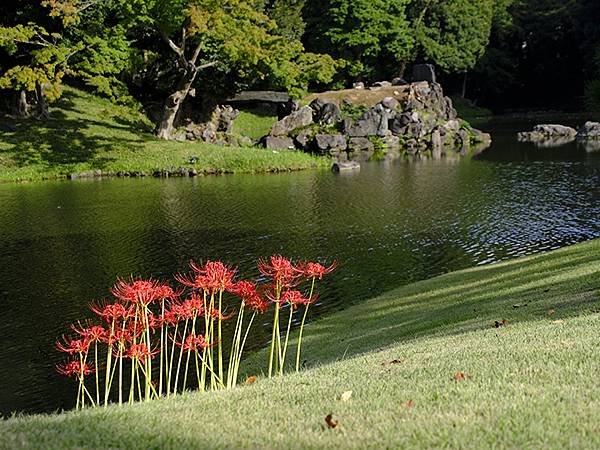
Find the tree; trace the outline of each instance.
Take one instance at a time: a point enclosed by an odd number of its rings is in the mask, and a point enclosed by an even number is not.
[[[494,0],[415,0],[410,7],[413,14],[413,25],[416,32],[417,44],[416,48],[419,55],[422,59],[430,60],[446,72],[459,72],[465,74],[468,70],[472,69],[483,54],[488,44],[491,30],[494,7]]]
[[[0,27],[0,47],[4,48],[8,55],[14,55],[13,65],[2,73],[0,77],[0,88],[7,89],[13,89],[20,92],[18,111],[19,116],[27,118],[30,114],[27,93],[33,93],[37,100],[37,116],[43,118],[48,116],[47,99],[53,100],[60,96],[60,85],[63,77],[68,70],[68,62],[70,57],[83,47],[79,45],[72,46],[65,42],[59,33],[50,33],[42,26],[31,23],[27,25],[18,24],[12,27]]]
[[[306,7],[306,21],[311,32],[305,37],[311,50],[328,53],[333,56],[348,61],[348,75],[353,78],[372,78],[383,75],[400,75],[407,61],[411,56],[414,43],[413,37],[406,15],[406,10],[409,0],[326,0],[322,2],[309,2]]]

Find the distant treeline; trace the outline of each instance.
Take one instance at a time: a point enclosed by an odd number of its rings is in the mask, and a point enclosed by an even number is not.
[[[47,103],[60,96],[60,84],[67,80],[119,102],[142,105],[155,116],[158,136],[168,138],[184,111],[183,104],[191,95],[205,103],[216,102],[242,89],[283,89],[298,97],[310,89],[347,87],[358,81],[370,82],[410,76],[410,67],[416,62],[435,63],[447,88],[483,105],[498,109],[521,107],[600,107],[600,1],[596,0],[13,0],[0,6],[0,88],[5,93],[3,106],[22,116],[47,116]]]

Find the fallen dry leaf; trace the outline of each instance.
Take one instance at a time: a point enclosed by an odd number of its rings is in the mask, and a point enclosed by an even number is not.
[[[332,414],[328,414],[325,418],[325,422],[326,422],[328,428],[332,429],[336,427],[337,426],[339,421],[333,419],[333,418]]]
[[[404,403],[404,407],[408,409],[410,409],[414,406],[414,402],[411,398]]]
[[[502,321],[495,321],[494,323],[494,327],[496,328],[500,328],[500,327],[508,325],[508,321],[505,319],[500,320]]]
[[[254,384],[257,380],[258,379],[257,376],[251,376],[247,378],[244,384],[246,385],[250,385]]]
[[[350,399],[352,395],[352,391],[350,390],[342,393],[340,398],[342,401],[346,401],[350,400]]]
[[[456,372],[453,378],[455,382],[465,381],[470,378],[470,375],[467,374],[461,371],[457,372]]]
[[[561,324],[565,321],[561,319],[557,319],[559,320],[554,320],[550,323],[557,324]]]
[[[555,309],[551,309],[547,311],[547,315],[549,315],[550,316],[555,314],[556,313]]]
[[[405,362],[405,360],[403,359],[395,359],[387,362],[383,362],[381,365],[385,367],[391,365],[401,364]]]

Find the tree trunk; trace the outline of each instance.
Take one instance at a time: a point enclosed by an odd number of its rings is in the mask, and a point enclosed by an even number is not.
[[[27,94],[25,90],[21,90],[18,96],[17,105],[17,116],[20,118],[28,118],[30,115],[29,109],[29,105],[27,101]]]
[[[162,117],[156,129],[156,136],[161,139],[170,140],[174,131],[175,123],[179,110],[181,106],[188,94],[198,72],[197,68],[193,65],[187,69],[178,84],[175,92],[169,96],[165,102],[163,109]]]
[[[48,105],[45,98],[43,85],[41,83],[37,83],[36,86],[37,106],[38,118],[45,119],[49,118],[49,112]]]
[[[464,72],[463,81],[462,85],[461,98],[466,98],[467,79],[467,72]]]

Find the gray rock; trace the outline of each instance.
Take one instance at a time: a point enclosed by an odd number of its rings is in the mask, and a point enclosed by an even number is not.
[[[314,121],[320,123],[324,124],[331,125],[339,121],[341,116],[341,111],[337,104],[331,102],[327,102],[321,99],[316,99],[309,105],[314,111],[313,117]]]
[[[408,82],[402,78],[401,77],[397,77],[393,79],[392,78],[391,84],[394,86],[402,86],[408,84]]]
[[[391,87],[392,85],[392,83],[388,81],[380,81],[373,83],[372,87]]]
[[[465,155],[468,151],[470,147],[470,137],[468,131],[464,129],[460,129],[458,133],[458,136],[460,140],[460,153]]]
[[[331,152],[331,150],[335,150],[340,151],[346,150],[347,146],[346,138],[340,134],[333,135],[329,134],[319,134],[315,136],[315,145],[319,152],[324,153]]]
[[[332,165],[332,171],[336,173],[344,172],[349,171],[360,170],[360,165],[358,162],[354,161],[349,161],[347,162],[337,162]]]
[[[426,81],[430,83],[435,83],[436,81],[435,67],[431,64],[418,64],[413,66],[412,77],[412,82]]]
[[[357,82],[353,83],[353,89],[365,89],[365,84],[362,82]]]
[[[348,144],[348,150],[351,152],[356,152],[367,151],[372,152],[374,149],[374,145],[368,138],[364,137],[355,137],[349,139]]]
[[[440,130],[436,129],[432,132],[431,137],[431,144],[432,150],[434,154],[439,153],[441,156],[441,153],[443,145]]]
[[[392,97],[385,97],[381,102],[380,101],[381,105],[390,110],[395,110],[399,107],[400,103],[396,98]]]
[[[521,142],[533,142],[539,147],[554,147],[566,144],[574,140],[578,132],[573,128],[561,125],[551,124],[542,124],[534,126],[533,131],[527,132],[521,132],[517,134],[517,139]]]
[[[271,136],[284,136],[299,128],[307,126],[313,123],[313,111],[309,106],[305,106],[274,124],[270,133]]]
[[[576,136],[578,140],[600,139],[600,123],[588,121],[579,129]]]
[[[396,113],[386,108],[380,103],[367,111],[355,122],[346,124],[345,132],[349,137],[386,136],[389,128],[388,123]]]
[[[308,150],[313,140],[314,136],[314,131],[309,129],[301,131],[296,137],[295,140],[296,144],[297,142],[298,147],[304,150]]]
[[[295,148],[292,138],[287,137],[273,136],[267,136],[264,143],[265,147],[269,149],[286,150],[290,150]]]

